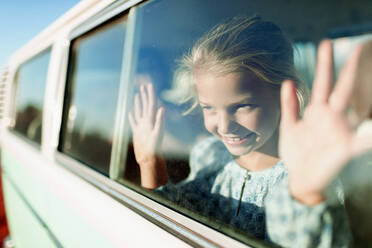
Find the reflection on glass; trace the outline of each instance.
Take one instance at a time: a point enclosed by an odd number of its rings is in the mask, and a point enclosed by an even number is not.
[[[50,48],[30,60],[21,66],[17,72],[16,77],[17,92],[16,97],[16,117],[14,129],[31,140],[39,144],[41,143],[42,118],[44,95],[46,83],[50,54]]]
[[[141,20],[140,34],[138,35],[139,49],[137,53],[135,74],[131,81],[135,85],[133,94],[139,93],[139,85],[153,83],[156,97],[165,110],[164,117],[164,137],[161,149],[161,153],[166,161],[170,182],[182,185],[189,185],[189,191],[181,193],[175,198],[167,196],[178,194],[170,187],[165,189],[160,195],[167,195],[164,200],[154,193],[148,196],[156,199],[181,212],[221,231],[252,244],[257,244],[254,236],[264,239],[264,224],[265,218],[262,206],[244,203],[239,216],[235,217],[239,202],[239,195],[232,198],[220,195],[218,187],[224,174],[219,174],[223,169],[224,163],[232,157],[222,144],[213,139],[206,137],[210,136],[204,128],[202,113],[199,108],[188,115],[182,115],[190,106],[178,104],[183,95],[183,85],[173,86],[175,72],[178,68],[178,61],[193,47],[195,43],[203,34],[222,21],[232,17],[241,15],[249,16],[253,14],[252,9],[247,8],[247,1],[235,1],[227,6],[225,1],[182,1],[178,2],[170,1],[155,1],[147,4],[138,9]],[[128,150],[124,183],[145,194],[149,193],[134,185],[140,186],[140,176],[139,167],[136,163],[132,145]],[[244,175],[236,168],[236,178],[228,177],[235,182],[234,194],[240,192]],[[247,182],[246,191],[249,191],[254,182]],[[216,189],[208,182],[207,178],[215,182]],[[227,169],[235,165],[226,165]],[[261,223],[256,226],[250,224],[254,223]],[[192,149],[194,155],[189,156]],[[202,190],[206,194],[199,194]],[[221,214],[224,210],[226,214]]]
[[[112,139],[121,71],[124,41],[126,27],[123,17],[111,23],[105,25],[73,41],[72,48],[72,56],[70,62],[70,68],[68,80],[68,91],[66,96],[65,109],[61,138],[62,142],[60,148],[63,152],[87,164],[103,174],[108,175],[109,169]]]
[[[252,16],[247,1],[235,1],[227,6],[221,1],[186,1],[174,3],[165,0],[152,2],[141,6],[138,10],[141,25],[137,41],[139,45],[135,60],[136,71],[131,81],[134,85],[134,94],[139,94],[135,101],[130,119],[133,133],[134,147],[129,146],[125,173],[123,182],[137,190],[167,204],[176,209],[221,231],[250,243],[257,238],[285,246],[305,240],[335,240],[332,235],[340,237],[335,241],[346,245],[350,240],[341,195],[338,199],[333,189],[331,195],[335,196],[334,208],[328,208],[308,214],[306,205],[295,207],[289,194],[287,185],[288,173],[278,154],[278,132],[281,115],[279,96],[280,86],[285,79],[292,79],[296,84],[301,113],[308,99],[307,88],[301,82],[305,81],[310,87],[315,63],[315,45],[310,42],[297,43],[299,55],[294,62],[292,46],[273,22],[261,22],[261,18],[237,18],[230,22],[223,22],[231,16]],[[144,114],[150,107],[152,88],[147,86],[140,90],[138,85],[153,85],[156,97],[165,111],[164,138],[160,153],[165,158],[171,182],[151,194],[138,187],[140,182],[144,187],[155,189],[159,184],[143,183],[147,178],[143,176],[144,166],[138,155],[141,149],[137,144],[146,144],[138,139],[140,131],[150,134],[157,121],[143,121]],[[182,97],[182,91],[194,90],[194,97],[202,109],[191,115],[182,116],[185,109],[176,104]],[[191,49],[192,54],[188,61],[192,66],[181,64],[181,68],[189,68],[189,80],[179,77],[178,64]],[[224,23],[202,40],[197,41],[207,31],[220,22]],[[147,164],[156,161],[154,149],[149,149],[151,158]],[[334,222],[341,223],[330,232],[323,231],[328,226],[333,226]],[[320,221],[324,213],[333,217],[324,222]],[[207,139],[204,127],[215,136]],[[308,216],[315,220],[313,226],[307,225]],[[284,194],[279,197],[275,195],[277,187]],[[295,65],[304,80],[298,80]],[[182,175],[173,179],[173,170]],[[141,175],[135,160],[140,162]],[[163,174],[158,169],[156,176]]]

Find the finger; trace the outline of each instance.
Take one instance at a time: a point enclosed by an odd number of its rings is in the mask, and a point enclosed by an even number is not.
[[[372,150],[372,135],[361,136],[355,135],[352,140],[351,145],[351,152],[353,157],[360,155],[368,151],[368,150]]]
[[[298,120],[298,102],[296,94],[296,90],[294,82],[290,80],[286,80],[282,85],[281,90],[281,128],[288,129],[286,128],[291,128],[291,126],[295,124]]]
[[[147,115],[148,113],[148,98],[145,86],[141,84],[140,89],[142,104],[142,112],[143,116]]]
[[[325,40],[320,43],[318,50],[317,61],[315,77],[312,91],[311,102],[316,104],[323,103],[327,102],[331,91],[333,80],[333,59],[332,44],[330,40]]]
[[[130,126],[132,130],[133,133],[136,126],[137,125],[135,120],[134,119],[132,112],[130,112],[129,115],[129,120]]]
[[[344,112],[348,108],[353,91],[356,80],[355,81],[357,71],[358,63],[361,54],[362,46],[358,46],[352,53],[345,64],[340,73],[339,78],[331,95],[330,101],[330,105],[331,105],[333,109]]]
[[[134,107],[135,121],[138,122],[139,122],[142,116],[142,110],[140,101],[138,93],[137,95],[136,93],[134,102],[135,108]]]
[[[163,123],[164,123],[163,119],[164,115],[164,108],[162,107],[160,107],[157,112],[156,115],[155,123],[154,127],[154,131],[158,134],[159,134],[163,127]]]
[[[152,121],[154,120],[156,103],[155,102],[155,95],[154,91],[153,84],[151,84],[151,83],[147,85],[148,99],[148,108],[149,114],[148,112],[149,117]]]

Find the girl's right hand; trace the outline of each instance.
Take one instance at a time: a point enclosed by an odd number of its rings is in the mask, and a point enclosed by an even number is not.
[[[164,109],[163,107],[157,108],[156,105],[153,86],[152,84],[140,85],[140,94],[135,94],[134,109],[129,115],[129,120],[133,135],[133,146],[136,160],[140,167],[141,175],[141,183],[143,187],[153,189],[165,184],[168,179],[166,167],[164,159],[159,154],[159,149],[161,144],[163,133],[163,121]]]
[[[357,47],[341,71],[337,82],[333,88],[333,57],[331,41],[325,40],[319,47],[317,68],[310,102],[305,111],[303,118],[298,117],[298,106],[296,94],[295,83],[289,80],[283,84],[281,93],[282,109],[279,146],[280,154],[289,172],[289,189],[294,198],[308,205],[314,205],[324,200],[324,191],[332,181],[347,164],[350,160],[372,148],[372,136],[361,136],[357,134],[346,114],[348,109],[355,84],[362,46]]]

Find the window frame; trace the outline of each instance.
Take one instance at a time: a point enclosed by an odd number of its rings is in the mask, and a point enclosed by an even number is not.
[[[57,151],[69,157],[73,157],[62,151],[63,146],[64,136],[67,135],[66,130],[66,123],[68,118],[69,110],[71,106],[71,97],[75,94],[71,93],[75,83],[72,82],[71,79],[76,72],[72,72],[74,71],[76,61],[72,59],[75,57],[74,55],[79,49],[79,45],[76,51],[74,47],[75,41],[82,37],[82,41],[89,37],[94,37],[97,31],[100,32],[106,30],[104,25],[116,23],[115,25],[125,22],[127,27],[128,19],[128,15],[127,11],[124,11],[115,16],[108,15],[106,19],[102,19],[102,22],[93,27],[89,30],[82,29],[86,32],[81,33],[80,36],[71,36],[69,41],[68,54],[66,69],[66,74],[64,80],[63,98],[61,115],[59,132],[58,136],[59,136],[57,148]],[[119,88],[120,88],[122,84],[124,57],[125,57],[123,52],[122,59],[122,63],[120,71],[120,75]],[[115,120],[116,121],[117,110],[119,106],[119,95],[116,101]],[[109,170],[112,166],[111,158],[112,156],[112,152],[114,145],[114,141],[111,147]],[[125,31],[124,38],[123,49],[124,49],[126,42],[127,31]],[[114,124],[113,131],[113,140],[116,136],[115,131],[116,124]],[[95,165],[89,165],[93,170],[97,170]],[[85,167],[88,164],[88,163],[81,162]],[[111,177],[109,171],[108,176]],[[75,160],[79,160],[76,157]],[[87,24],[83,24],[84,26]],[[101,174],[102,172],[98,172]]]

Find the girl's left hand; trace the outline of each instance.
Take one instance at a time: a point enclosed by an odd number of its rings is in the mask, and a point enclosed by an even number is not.
[[[348,162],[352,158],[372,147],[372,137],[361,137],[357,136],[346,116],[346,111],[349,106],[354,84],[361,48],[357,48],[351,56],[342,70],[338,81],[332,91],[333,76],[332,43],[327,39],[321,43],[319,47],[316,73],[310,102],[305,111],[303,118],[299,119],[297,101],[294,82],[289,80],[283,83],[281,91],[281,102],[282,116],[280,128],[279,153],[289,172],[289,185],[292,196],[299,201],[309,205],[314,205],[324,200],[323,195],[324,190]]]
[[[141,179],[141,185],[146,188],[154,189],[163,185],[167,182],[168,178],[166,165],[164,160],[159,151],[163,135],[163,122],[164,107],[157,108],[153,84],[140,85],[140,94],[135,94],[134,111],[129,114],[129,121],[133,135],[133,146],[136,160],[140,167]]]

